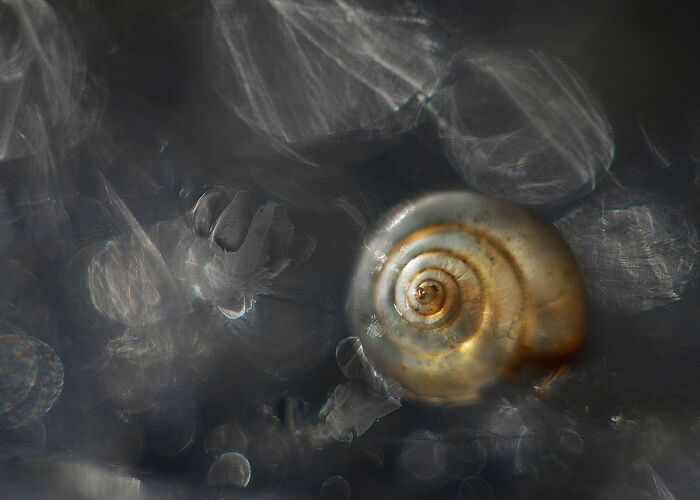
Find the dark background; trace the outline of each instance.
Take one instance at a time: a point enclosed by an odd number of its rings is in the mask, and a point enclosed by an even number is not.
[[[71,482],[50,467],[53,460],[71,459],[113,468],[143,480],[155,498],[316,498],[327,477],[341,474],[351,486],[353,498],[459,498],[461,481],[445,477],[419,482],[402,469],[400,457],[413,440],[411,432],[426,429],[441,435],[457,424],[479,429],[510,421],[500,409],[504,398],[521,407],[524,422],[535,419],[546,434],[529,450],[541,473],[536,480],[527,474],[514,474],[509,452],[495,446],[482,473],[497,498],[693,498],[700,487],[700,437],[694,428],[700,415],[700,350],[696,286],[678,303],[634,315],[613,312],[591,303],[590,338],[582,352],[580,369],[559,390],[534,402],[527,398],[528,382],[516,381],[490,391],[481,404],[465,408],[429,408],[407,403],[350,444],[332,443],[319,452],[298,451],[283,460],[279,470],[254,472],[249,489],[204,487],[209,459],[203,452],[205,438],[215,426],[238,419],[290,418],[285,406],[292,403],[302,417],[311,420],[334,386],[345,382],[331,350],[318,365],[301,375],[284,380],[261,373],[251,362],[219,348],[212,353],[206,382],[167,395],[164,415],[136,417],[125,426],[112,402],[102,398],[95,373],[104,332],[75,313],[74,257],[85,243],[114,236],[115,228],[98,224],[82,233],[75,226],[89,211],[82,198],[98,196],[102,172],[144,227],[185,212],[207,186],[244,181],[273,196],[300,201],[291,211],[299,227],[320,228],[320,240],[337,241],[337,227],[308,208],[330,197],[361,192],[372,198],[369,221],[396,203],[424,192],[465,185],[444,156],[429,122],[347,162],[347,144],[327,144],[311,153],[328,167],[320,170],[270,150],[265,140],[222,105],[209,80],[202,41],[207,1],[97,1],[68,0],[51,2],[74,36],[86,62],[84,112],[95,124],[61,164],[55,193],[65,201],[68,227],[38,233],[28,218],[18,218],[19,243],[8,252],[36,276],[36,300],[53,318],[49,339],[63,360],[65,373],[64,393],[46,418],[47,446],[38,458],[14,457],[0,464],[6,498],[71,498]],[[700,116],[699,9],[693,2],[463,1],[417,2],[445,25],[447,43],[456,46],[477,43],[499,48],[540,50],[569,64],[590,86],[610,118],[617,148],[610,176],[602,181],[643,187],[665,199],[683,198],[700,208],[698,166],[689,153],[695,131],[687,116]],[[348,255],[310,271],[312,277],[335,274],[324,286],[336,324],[332,345],[348,334],[343,320],[342,299],[351,270],[354,246],[341,244]],[[547,433],[569,419],[575,420],[586,450],[561,466],[552,458],[559,438]],[[648,147],[639,126],[640,120],[652,125],[671,165],[661,166]],[[8,189],[23,182],[25,159],[3,164],[0,178]],[[182,420],[195,424],[194,442],[176,454],[162,451],[191,437]],[[536,211],[552,219],[578,202]],[[36,311],[20,305],[16,321],[23,322]],[[622,430],[610,420],[620,414],[632,423]],[[646,463],[666,482],[661,489]],[[109,491],[116,496],[123,483],[117,481]],[[273,413],[260,416],[263,405]],[[131,440],[139,446],[120,446]]]

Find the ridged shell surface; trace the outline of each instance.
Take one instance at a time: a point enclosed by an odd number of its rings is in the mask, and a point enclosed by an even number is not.
[[[482,389],[524,361],[553,360],[572,353],[582,344],[586,329],[586,312],[581,278],[570,250],[554,229],[516,205],[468,192],[448,192],[426,196],[398,207],[389,214],[366,243],[358,262],[345,309],[352,329],[362,341],[366,354],[381,373],[400,382],[407,398],[435,404],[477,401]]]

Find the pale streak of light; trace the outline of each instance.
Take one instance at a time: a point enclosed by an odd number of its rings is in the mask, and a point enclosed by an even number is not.
[[[639,113],[635,113],[635,118],[644,138],[647,145],[650,150],[662,163],[664,168],[670,167],[672,162],[662,152],[654,143],[651,138],[647,130],[642,121]]]
[[[266,121],[266,113],[260,108],[254,93],[247,78],[242,77],[247,73],[243,61],[251,59],[249,51],[246,59],[236,47],[236,43],[232,39],[231,34],[232,26],[229,26],[224,19],[229,17],[222,13],[221,4],[225,2],[215,1],[213,4],[219,25],[221,34],[224,38],[226,45],[233,56],[234,61],[238,70],[238,74],[242,76],[239,78],[245,89],[245,92],[248,97],[248,101],[252,107],[255,116],[264,122]],[[240,23],[239,15],[237,16],[239,27]]]
[[[158,265],[164,273],[169,284],[175,291],[179,289],[162,255],[150,238],[143,229],[126,205],[121,199],[103,174],[99,174],[103,184],[107,198],[110,204],[115,207],[119,215],[123,220],[143,247],[155,258]]]

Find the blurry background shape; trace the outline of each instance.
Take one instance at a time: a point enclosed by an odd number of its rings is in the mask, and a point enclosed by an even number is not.
[[[0,161],[35,153],[46,145],[37,140],[36,134],[41,132],[30,114],[34,112],[38,113],[47,130],[54,131],[66,123],[75,109],[81,85],[82,68],[74,42],[51,6],[42,0],[3,0],[0,4]]]
[[[234,452],[229,452],[218,457],[209,469],[208,480],[209,484],[215,486],[235,486],[241,488],[247,487],[251,479],[251,466],[246,457],[240,453]]]
[[[460,483],[458,491],[458,496],[459,500],[492,500],[495,498],[493,490],[487,481],[480,477],[474,476],[463,480]]]
[[[439,436],[432,432],[427,430],[417,430],[402,439],[403,443],[400,460],[401,464],[411,475],[420,480],[429,480],[434,479],[440,475],[445,466],[447,458],[447,448]]]
[[[235,319],[219,318],[220,326],[231,334],[233,343],[252,363],[268,373],[283,378],[288,378],[307,370],[318,364],[330,351],[335,334],[337,319],[328,311],[309,305],[302,307],[299,303],[272,296],[262,295],[256,298],[254,306],[250,313]]]
[[[446,459],[442,465],[444,473],[453,478],[464,478],[477,475],[482,472],[487,463],[488,454],[486,446],[486,437],[478,434],[471,429],[466,427],[455,427],[447,431],[442,437],[446,447]]]
[[[211,35],[205,50],[213,83],[223,101],[251,126],[283,143],[304,144],[354,133],[358,139],[390,135],[412,126],[415,120],[415,104],[432,93],[441,75],[440,47],[435,34],[439,32],[419,9],[406,1],[382,4],[357,0],[290,0],[264,0],[256,2],[241,0],[211,0]],[[400,111],[405,107],[410,108],[404,116]]]
[[[696,222],[688,203],[681,196],[668,199],[653,196],[648,190],[612,188],[596,195],[572,209],[555,223],[574,252],[591,299],[612,309],[628,313],[650,310],[680,300],[696,275],[697,254],[700,250]]]
[[[339,475],[335,475],[328,478],[324,481],[321,487],[321,496],[322,500],[349,500],[352,494],[352,490],[349,484],[345,478]]]
[[[429,101],[426,107],[435,117],[441,142],[452,165],[468,184],[485,194],[528,205],[550,204],[586,194],[594,189],[599,179],[607,173],[615,153],[611,127],[601,105],[581,79],[565,63],[535,51],[510,52],[473,48],[463,50],[454,57],[450,73]]]
[[[238,319],[252,307],[258,295],[273,293],[273,281],[286,270],[306,261],[315,251],[315,241],[312,236],[298,233],[289,218],[284,206],[273,200],[266,200],[257,207],[253,206],[251,199],[251,190],[244,186],[223,186],[206,191],[195,204],[189,215],[192,230],[180,225],[184,232],[175,246],[174,253],[176,275],[185,285],[186,291],[193,299],[205,301],[215,307],[219,313],[229,319]]]
[[[188,304],[163,257],[161,252],[108,181],[102,176],[107,205],[117,226],[121,228],[121,236],[105,242],[97,247],[87,270],[87,284],[92,304],[102,314],[117,322],[130,326],[142,326],[159,321],[167,317],[184,313],[188,309]]]

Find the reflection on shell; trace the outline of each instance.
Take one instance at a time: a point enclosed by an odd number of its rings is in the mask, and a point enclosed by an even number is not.
[[[516,363],[526,360],[549,360],[570,354],[580,346],[585,335],[586,319],[581,279],[570,250],[554,231],[523,210],[508,203],[465,192],[452,192],[428,196],[400,207],[390,214],[366,246],[357,266],[347,305],[349,319],[369,358],[384,375],[400,381],[407,397],[429,403],[469,402],[477,399],[482,388],[497,379]]]
[[[67,122],[75,110],[83,82],[83,66],[74,41],[50,3],[43,0],[10,0],[0,2],[0,160],[7,160],[38,152],[47,146],[46,134]]]

